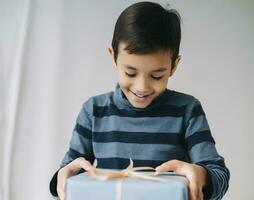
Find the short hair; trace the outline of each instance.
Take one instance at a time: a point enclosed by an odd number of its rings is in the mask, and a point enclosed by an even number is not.
[[[181,37],[181,18],[178,12],[174,9],[169,9],[163,8],[160,4],[151,2],[138,2],[128,7],[121,13],[116,22],[112,42],[112,46],[114,53],[114,57],[115,63],[117,60],[118,52],[120,43],[123,42],[127,44],[124,50],[125,50],[130,54],[142,54],[155,53],[161,51],[169,51],[171,55],[173,65],[179,53],[179,49]]]

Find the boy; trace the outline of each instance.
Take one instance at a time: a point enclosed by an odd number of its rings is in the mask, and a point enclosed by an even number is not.
[[[223,158],[217,153],[214,140],[211,134],[205,114],[199,101],[193,96],[167,89],[167,81],[174,73],[180,60],[179,49],[181,37],[180,18],[178,13],[174,10],[166,10],[158,4],[150,2],[141,2],[132,5],[123,11],[116,22],[112,43],[109,50],[115,70],[118,76],[118,82],[115,91],[89,98],[84,104],[78,116],[70,143],[70,147],[63,160],[60,168],[53,177],[50,184],[51,195],[58,196],[62,200],[66,199],[64,188],[67,178],[82,171],[92,171],[96,169],[92,164],[96,158],[98,168],[122,169],[128,167],[130,157],[134,160],[134,166],[150,166],[155,168],[157,172],[164,171],[172,171],[185,176],[189,181],[189,196],[190,200],[209,199],[221,199],[228,189],[229,171],[226,167]]]

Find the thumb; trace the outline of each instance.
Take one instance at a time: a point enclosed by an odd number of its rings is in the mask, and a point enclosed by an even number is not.
[[[173,171],[175,172],[177,170],[181,163],[181,161],[175,160],[172,160],[165,162],[154,169],[158,172],[162,172]]]

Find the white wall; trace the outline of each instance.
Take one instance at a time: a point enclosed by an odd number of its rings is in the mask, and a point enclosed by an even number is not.
[[[77,114],[83,101],[91,96],[113,90],[115,86],[116,79],[107,50],[112,38],[114,24],[121,11],[135,1],[118,0],[98,1],[84,1],[80,0],[70,1],[35,1],[1,0],[0,5],[0,40],[0,72],[4,74],[4,79],[0,79],[0,132],[0,184],[5,200],[26,200],[33,199],[42,200],[49,199],[48,183],[52,175],[57,168],[67,148]],[[195,1],[173,0],[169,3],[182,14],[182,37],[181,50],[182,60],[174,77],[169,82],[168,88],[192,94],[200,99],[207,115],[219,153],[223,155],[231,172],[230,188],[224,199],[232,200],[247,199],[254,199],[252,188],[254,158],[251,154],[254,143],[252,116],[254,112],[254,93],[251,87],[254,83],[253,77],[254,73],[253,64],[254,26],[252,21],[253,15],[254,1],[218,0],[213,1],[203,0]],[[10,195],[6,194],[9,185]],[[164,4],[168,1],[156,1]]]

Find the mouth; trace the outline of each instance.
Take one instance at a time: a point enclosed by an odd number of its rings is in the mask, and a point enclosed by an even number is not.
[[[141,100],[145,100],[149,97],[155,93],[151,93],[146,95],[139,95],[135,93],[130,90],[130,92],[136,96],[137,98]]]

